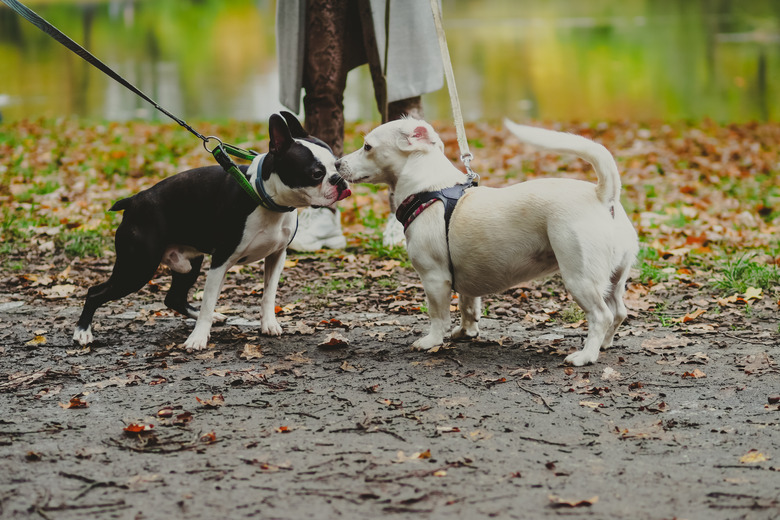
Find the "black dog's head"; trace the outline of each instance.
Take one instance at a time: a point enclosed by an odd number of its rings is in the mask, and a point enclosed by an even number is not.
[[[351,194],[346,182],[337,172],[335,166],[336,159],[329,146],[319,139],[308,134],[294,115],[283,111],[281,115],[273,114],[269,121],[269,130],[270,138],[269,151],[260,174],[275,194],[274,199],[277,204],[297,207],[312,206],[329,206]],[[280,186],[274,187],[275,178],[286,187],[286,191]]]

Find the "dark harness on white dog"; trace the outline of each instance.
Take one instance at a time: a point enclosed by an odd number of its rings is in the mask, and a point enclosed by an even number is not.
[[[399,206],[396,211],[396,217],[403,226],[405,231],[414,220],[426,209],[438,201],[441,201],[444,205],[445,234],[448,250],[449,269],[451,274],[453,290],[455,286],[454,268],[449,253],[449,225],[451,217],[457,204],[468,188],[477,186],[477,181],[471,181],[465,183],[442,189],[414,194],[406,198]]]

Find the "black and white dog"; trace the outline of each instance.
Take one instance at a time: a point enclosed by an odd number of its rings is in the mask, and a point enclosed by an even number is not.
[[[94,340],[90,326],[96,309],[107,302],[121,298],[142,288],[153,277],[161,262],[172,269],[172,284],[164,300],[168,307],[188,317],[197,318],[195,328],[184,344],[187,349],[204,349],[207,345],[217,300],[228,269],[237,264],[245,264],[265,259],[263,296],[261,306],[261,330],[263,334],[280,335],[282,331],[274,312],[277,287],[284,264],[287,246],[296,230],[296,207],[328,206],[350,195],[348,185],[336,172],[334,154],[324,142],[307,134],[295,116],[283,111],[281,116],[275,113],[269,120],[270,145],[268,153],[257,157],[248,168],[242,167],[252,185],[262,189],[277,206],[288,207],[289,211],[273,211],[257,205],[232,177],[217,165],[192,169],[163,180],[151,188],[115,203],[111,211],[124,210],[123,220],[115,233],[116,262],[109,280],[89,289],[84,307],[74,333],[74,341],[85,346]],[[188,293],[198,277],[204,254],[212,254],[199,313],[187,302]]]

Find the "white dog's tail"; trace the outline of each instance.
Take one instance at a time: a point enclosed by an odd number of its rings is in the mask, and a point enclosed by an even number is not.
[[[504,123],[508,130],[524,142],[537,147],[560,153],[570,153],[590,163],[595,170],[598,178],[597,188],[597,196],[603,203],[610,205],[619,200],[621,186],[621,182],[617,166],[611,153],[602,145],[584,137],[578,135],[529,126],[520,125],[505,118]]]

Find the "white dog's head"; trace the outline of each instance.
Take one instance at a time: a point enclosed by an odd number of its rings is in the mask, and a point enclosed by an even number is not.
[[[434,151],[442,154],[444,149],[443,143],[432,127],[426,122],[411,118],[404,118],[383,124],[365,136],[363,147],[343,157],[336,162],[336,168],[343,178],[351,182],[384,183],[393,186],[409,160]]]

